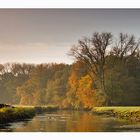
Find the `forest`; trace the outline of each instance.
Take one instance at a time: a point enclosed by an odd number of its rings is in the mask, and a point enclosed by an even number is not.
[[[89,109],[93,107],[104,106],[140,106],[140,46],[140,41],[136,36],[122,33],[120,33],[117,37],[107,32],[100,33],[96,32],[90,37],[85,37],[79,40],[77,44],[73,45],[67,55],[75,60],[74,61],[73,64],[64,64],[50,63],[42,64],[10,63],[0,64],[0,103],[3,103],[15,105],[33,105],[37,106],[46,105],[57,105],[62,108],[67,109]]]

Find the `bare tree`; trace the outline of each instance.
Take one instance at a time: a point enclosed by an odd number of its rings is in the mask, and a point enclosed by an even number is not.
[[[111,54],[116,56],[122,60],[126,60],[125,61],[132,56],[140,57],[139,56],[139,52],[140,54],[139,48],[140,42],[139,38],[138,40],[136,40],[134,35],[131,35],[120,33],[119,38],[115,44],[115,46],[113,46],[111,52],[110,52]]]
[[[74,57],[77,60],[79,60],[85,63],[87,66],[90,72],[91,77],[92,77],[94,80],[96,76],[96,78],[99,82],[101,87],[100,88],[102,89],[102,93],[106,96],[105,91],[105,76],[104,78],[105,67],[107,51],[107,49],[111,43],[112,41],[112,34],[110,33],[104,33],[98,34],[100,33],[94,33],[92,37],[93,38],[84,38],[83,40],[79,40],[78,45],[72,47],[70,51],[69,55]]]
[[[77,60],[82,62],[86,64],[89,71],[89,74],[94,81],[96,80],[98,82],[98,86],[101,90],[103,94],[106,99],[106,102],[110,102],[108,96],[107,98],[107,93],[105,79],[105,71],[108,65],[107,66],[108,60],[108,56],[111,60],[112,58],[116,58],[118,59],[113,59],[114,62],[112,63],[114,67],[115,65],[116,60],[119,60],[119,62],[123,62],[124,65],[130,57],[135,57],[138,59],[140,59],[140,47],[139,49],[140,43],[140,39],[136,40],[136,38],[132,35],[131,35],[120,33],[118,38],[115,43],[115,39],[113,38],[111,33],[94,33],[92,37],[90,38],[84,38],[83,40],[79,40],[77,45],[73,46],[70,51],[69,55],[74,57]]]

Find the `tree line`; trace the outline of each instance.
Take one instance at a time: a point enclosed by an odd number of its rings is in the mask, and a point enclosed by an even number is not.
[[[117,106],[121,105],[125,106],[133,106],[140,105],[140,46],[140,40],[133,35],[131,35],[120,33],[118,37],[113,36],[112,33],[95,33],[90,37],[86,37],[78,41],[76,45],[72,46],[68,54],[69,55],[74,58],[74,63],[70,65],[66,64],[58,64],[54,63],[44,64],[37,64],[39,65],[30,64],[8,63],[0,65],[0,102],[3,103],[15,104],[28,105],[44,105],[51,104],[58,105],[63,108],[70,108],[74,109],[85,108],[91,108],[94,106]]]

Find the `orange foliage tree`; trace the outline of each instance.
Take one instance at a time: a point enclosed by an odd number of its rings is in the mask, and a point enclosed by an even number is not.
[[[82,77],[81,78],[78,82],[78,87],[77,92],[76,94],[79,100],[84,108],[89,108],[93,107],[94,103],[95,105],[95,100],[96,92],[93,88],[92,85],[93,87],[93,82],[90,76],[88,75]]]

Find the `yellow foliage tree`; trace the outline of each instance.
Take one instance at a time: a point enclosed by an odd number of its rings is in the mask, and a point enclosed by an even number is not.
[[[81,77],[81,78],[78,82],[78,88],[76,94],[79,100],[84,108],[93,108],[91,107],[95,106],[96,96],[96,91],[93,89],[92,84],[93,86],[93,82],[89,75],[88,75]]]

